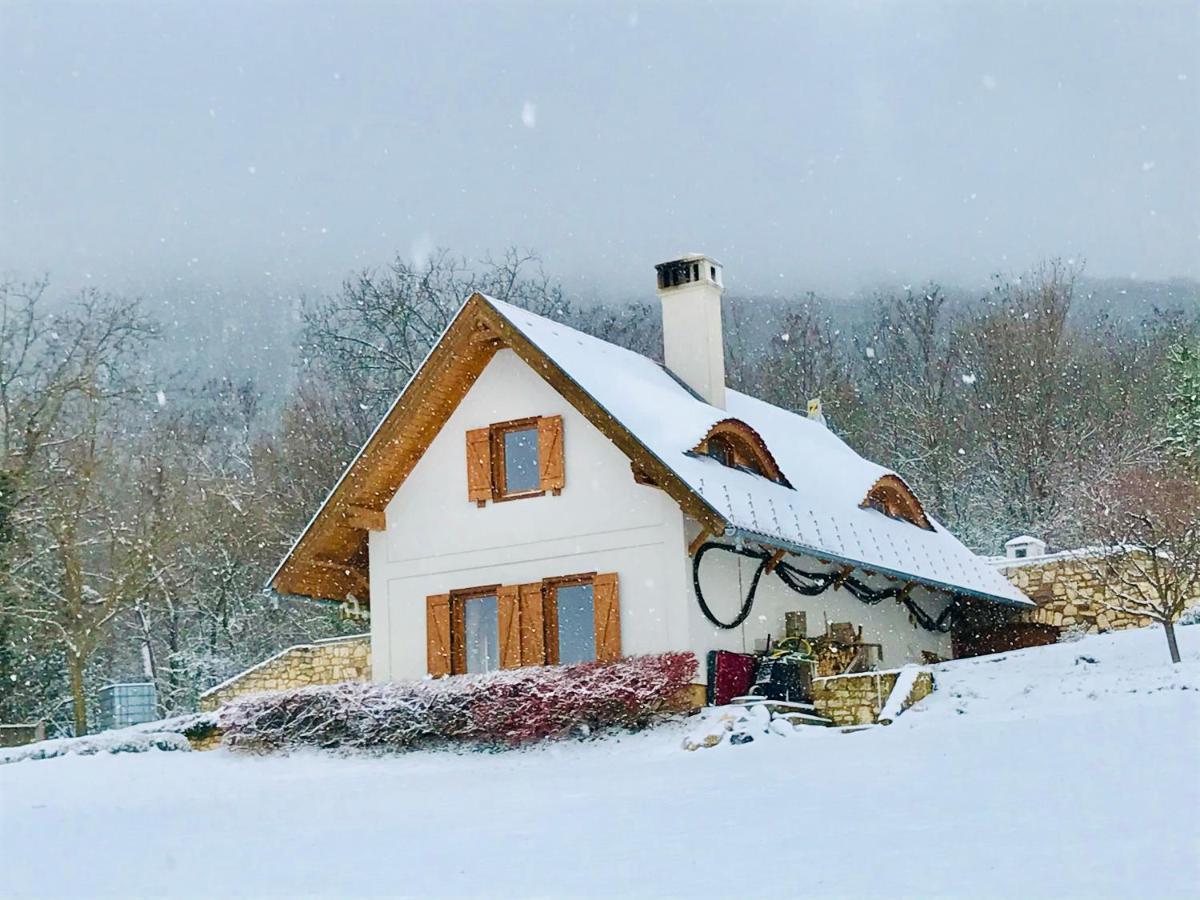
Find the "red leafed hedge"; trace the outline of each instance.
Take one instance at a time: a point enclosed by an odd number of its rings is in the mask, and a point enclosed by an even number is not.
[[[692,653],[670,653],[626,658],[613,663],[589,663],[567,666],[531,667],[479,675],[394,683],[348,683],[255,695],[233,701],[218,712],[218,722],[230,746],[266,750],[292,747],[409,749],[462,743],[483,746],[503,746],[611,728],[637,728],[680,708],[682,693],[696,673],[696,659]]]

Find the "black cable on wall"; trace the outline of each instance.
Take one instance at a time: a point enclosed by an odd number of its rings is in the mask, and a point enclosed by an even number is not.
[[[702,544],[693,557],[693,584],[698,603],[704,616],[717,627],[728,630],[735,629],[747,619],[751,611],[758,585],[771,557],[770,552],[708,541]],[[944,633],[950,631],[955,605],[952,601],[936,619],[908,597],[909,587],[874,589],[862,581],[851,576],[842,578],[834,574],[806,572],[788,563],[780,561],[773,570],[783,583],[792,590],[805,596],[818,596],[837,582],[863,604],[874,605],[886,599],[894,598],[904,605],[917,624],[929,632]],[[704,555],[715,549],[759,560],[738,615],[731,622],[723,622],[715,615],[705,599],[700,581],[700,563]]]

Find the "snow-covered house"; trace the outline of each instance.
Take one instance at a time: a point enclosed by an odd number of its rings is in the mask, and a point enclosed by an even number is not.
[[[899,475],[861,458],[823,424],[726,388],[721,318],[722,270],[716,260],[693,254],[657,266],[663,320],[665,365],[479,293],[469,298],[268,582],[276,592],[342,601],[369,608],[373,679],[404,679],[676,650],[749,652],[763,637],[783,635],[785,612],[804,611],[810,634],[836,621],[860,626],[888,666],[951,653],[951,607],[959,602],[1027,606],[1024,595],[929,516]]]

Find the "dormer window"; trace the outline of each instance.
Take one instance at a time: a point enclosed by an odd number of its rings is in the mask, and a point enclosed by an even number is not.
[[[732,443],[726,438],[717,434],[708,440],[704,452],[708,456],[726,466],[733,466],[738,465],[737,461],[738,455]],[[753,460],[746,460],[742,467],[747,468],[759,474]]]
[[[861,504],[862,508],[873,509],[889,517],[907,522],[928,531],[934,530],[918,499],[902,479],[895,475],[885,475],[876,481]]]
[[[510,420],[467,431],[466,443],[468,497],[482,508],[490,500],[494,502],[542,496],[548,493],[558,495],[564,487],[563,422],[561,415]]]
[[[696,455],[706,456],[727,467],[736,468],[767,479],[784,486],[791,487],[760,436],[748,424],[736,419],[726,419],[714,425],[704,439],[691,452]]]

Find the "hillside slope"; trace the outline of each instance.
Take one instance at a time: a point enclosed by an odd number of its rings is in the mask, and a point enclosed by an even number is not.
[[[657,897],[730,896],[833,897],[1196,897],[1199,865],[1200,626],[1179,629],[1186,662],[1172,669],[1159,631],[1132,632],[945,665],[938,670],[939,691],[888,727],[850,735],[818,729],[690,754],[679,749],[681,726],[631,737],[503,754],[422,753],[383,759],[245,758],[224,751],[65,758],[0,766],[4,896]]]

